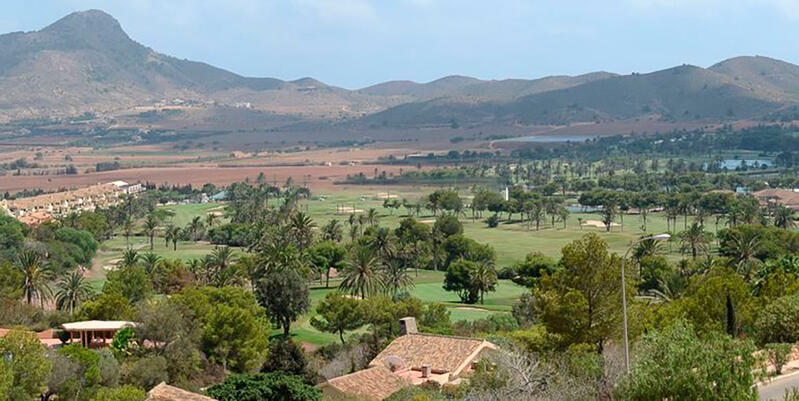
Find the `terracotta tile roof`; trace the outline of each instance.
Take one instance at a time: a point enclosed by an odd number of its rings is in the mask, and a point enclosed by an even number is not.
[[[216,401],[215,399],[205,396],[187,391],[176,387],[170,386],[163,382],[162,382],[148,392],[148,395],[145,401]]]
[[[793,208],[799,207],[799,193],[783,189],[770,188],[759,191],[753,193],[754,196],[762,201],[770,201]]]
[[[468,338],[418,333],[414,333],[398,337],[370,362],[370,366],[386,366],[386,358],[393,357],[401,358],[405,368],[419,369],[424,365],[431,365],[433,372],[449,372],[457,376],[469,361],[473,358],[484,348],[496,349],[495,345],[483,340]]]
[[[377,366],[335,378],[331,379],[319,386],[325,393],[330,391],[348,396],[353,396],[368,400],[382,400],[403,388],[412,385],[409,381],[404,380],[384,366]]]

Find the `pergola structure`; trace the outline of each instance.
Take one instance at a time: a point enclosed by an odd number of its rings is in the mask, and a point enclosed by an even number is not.
[[[70,343],[75,343],[80,342],[86,348],[102,348],[108,346],[118,331],[127,327],[134,327],[135,323],[127,321],[104,321],[94,320],[88,321],[66,323],[61,326],[70,336]]]

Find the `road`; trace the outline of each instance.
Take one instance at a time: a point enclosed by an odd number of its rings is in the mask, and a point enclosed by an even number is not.
[[[799,374],[794,374],[774,380],[759,388],[760,401],[778,400],[782,400],[785,391],[794,388],[799,389]]]

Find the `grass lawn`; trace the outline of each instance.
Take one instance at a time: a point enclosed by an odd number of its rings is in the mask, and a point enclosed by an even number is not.
[[[172,211],[175,215],[170,218],[168,223],[170,223],[182,228],[187,226],[195,216],[200,216],[204,225],[205,223],[205,218],[209,212],[224,212],[224,205],[217,203],[199,203],[197,204],[180,204],[165,206],[164,209]],[[224,218],[220,216],[217,220],[215,224],[223,223]]]
[[[446,305],[451,314],[451,321],[468,320],[474,320],[486,317],[493,313],[508,313],[513,302],[529,290],[506,280],[500,280],[496,291],[485,295],[485,305],[478,304],[472,305],[461,304],[456,294],[444,291],[442,287],[445,272],[437,271],[419,271],[419,275],[415,277],[415,287],[409,291],[411,295],[420,299],[425,303],[442,303]],[[310,321],[311,317],[315,315],[315,307],[327,294],[337,290],[338,280],[332,280],[330,288],[316,287],[311,289],[311,308],[312,312],[295,322],[292,327],[292,336],[299,341],[317,345],[325,345],[339,340],[337,335],[320,332],[311,326]],[[278,329],[273,334],[279,334]]]
[[[538,231],[519,221],[502,221],[498,227],[490,228],[480,219],[472,220],[467,210],[467,217],[462,217],[465,234],[479,242],[491,244],[497,250],[497,267],[510,266],[528,253],[537,251],[558,259],[562,247],[589,232],[596,233],[609,243],[611,251],[623,254],[634,240],[644,234],[641,215],[624,215],[623,227],[613,227],[612,232],[605,232],[604,228],[580,227],[580,221],[601,220],[598,215],[578,213],[570,215],[564,228],[562,223],[556,222],[554,227],[546,220]],[[337,219],[344,223],[345,237],[348,229],[347,221],[350,214],[337,214],[337,206],[345,206],[365,211],[374,207],[380,215],[380,224],[390,227],[396,227],[407,211],[403,209],[393,210],[382,208],[383,200],[376,197],[379,192],[388,193],[414,202],[433,189],[407,188],[364,188],[314,194],[314,198],[301,203],[301,209],[312,217],[318,226],[322,226],[332,219]],[[420,271],[415,279],[416,285],[410,293],[426,303],[440,302],[448,306],[453,321],[479,319],[496,312],[507,313],[516,299],[527,290],[508,281],[501,281],[496,292],[487,294],[484,305],[461,305],[456,294],[443,291],[443,272]],[[100,287],[105,277],[103,266],[108,266],[118,259],[126,246],[125,237],[115,237],[101,245],[101,250],[95,260],[91,277],[93,285]],[[156,237],[153,252],[165,258],[179,258],[185,260],[202,257],[213,250],[213,245],[205,243],[179,242],[177,251],[165,246],[163,239]],[[210,203],[206,204],[184,204],[165,206],[176,214],[170,219],[175,225],[184,226],[195,216],[205,217],[209,211],[223,211],[224,204]],[[319,332],[310,326],[310,314],[295,322],[292,331],[298,340],[318,345],[339,341],[336,335]],[[646,234],[667,232],[665,216],[658,214],[649,214]],[[333,289],[313,288],[311,292],[312,308]],[[131,237],[131,246],[146,252],[149,248],[146,237]],[[681,257],[678,244],[671,243],[667,246],[669,259],[676,260]],[[436,218],[425,211],[417,219],[430,224]],[[677,230],[682,230],[683,221],[679,218]],[[713,230],[712,221],[707,223],[709,230]],[[334,279],[330,285],[338,285]]]

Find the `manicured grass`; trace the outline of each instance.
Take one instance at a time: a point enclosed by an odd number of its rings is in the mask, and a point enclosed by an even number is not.
[[[506,280],[500,280],[496,291],[485,295],[485,304],[468,305],[460,303],[457,294],[444,291],[442,287],[445,272],[420,270],[418,276],[414,276],[415,287],[408,291],[413,296],[418,298],[425,303],[442,303],[446,305],[451,313],[451,321],[468,320],[475,320],[486,317],[493,313],[508,313],[513,302],[529,290]],[[293,324],[292,334],[296,340],[316,345],[323,345],[328,344],[332,341],[339,341],[337,335],[326,333],[321,333],[310,325],[310,318],[315,315],[315,307],[327,294],[337,290],[338,281],[334,279],[331,283],[331,288],[315,287],[311,289],[311,312]]]
[[[137,250],[140,254],[150,252],[149,242],[148,238],[141,236],[131,236],[128,242],[123,236],[116,236],[102,243],[99,251],[93,260],[92,267],[89,276],[91,279],[104,281],[106,271],[110,267],[115,264],[125,250],[129,246],[133,249]],[[199,259],[212,252],[215,246],[204,242],[179,241],[177,245],[177,250],[174,250],[171,241],[168,247],[166,246],[163,238],[155,237],[153,243],[153,253],[165,259],[179,259],[185,262],[191,259]]]
[[[182,228],[187,226],[195,216],[200,216],[204,225],[207,214],[210,212],[220,212],[224,213],[224,204],[216,203],[199,203],[197,204],[180,204],[165,206],[164,209],[169,210],[176,214],[164,224],[170,224],[170,223]],[[225,220],[223,216],[217,217],[216,224],[218,224]]]
[[[608,242],[611,251],[623,254],[634,240],[646,233],[661,233],[667,231],[665,217],[659,214],[649,214],[647,232],[642,231],[642,220],[640,215],[625,215],[623,227],[613,227],[612,232],[605,232],[604,228],[581,227],[579,221],[601,220],[600,215],[576,213],[569,216],[565,229],[559,221],[553,227],[549,221],[544,221],[539,230],[517,220],[507,221],[504,214],[498,227],[490,228],[480,219],[472,219],[468,210],[462,219],[465,234],[479,242],[491,244],[496,250],[498,268],[509,266],[531,252],[539,252],[558,259],[564,246],[590,232],[594,232]],[[336,214],[337,206],[351,207],[366,211],[374,207],[380,215],[380,224],[395,228],[407,212],[405,208],[392,210],[382,208],[383,199],[376,199],[377,192],[388,192],[414,202],[433,189],[361,188],[357,189],[315,194],[313,199],[301,202],[300,209],[311,216],[319,228],[332,219],[341,220],[347,238],[349,214]],[[484,318],[492,313],[508,313],[514,301],[528,290],[509,281],[500,281],[496,291],[485,295],[485,304],[469,305],[460,304],[457,294],[444,291],[442,287],[444,273],[420,270],[417,276],[412,272],[416,286],[409,292],[426,303],[445,303],[453,321]],[[165,247],[163,239],[156,237],[153,252],[165,258],[179,258],[185,260],[201,257],[212,251],[213,245],[205,243],[179,242],[177,251]],[[124,237],[116,237],[102,244],[102,248],[94,263],[93,285],[102,286],[104,272],[101,267],[119,258],[126,245]],[[211,203],[207,204],[185,204],[165,206],[176,213],[170,220],[176,225],[185,226],[195,216],[205,217],[209,211],[224,211],[224,204]],[[312,312],[296,321],[291,332],[298,340],[317,345],[338,341],[337,335],[319,332],[310,325]],[[312,310],[325,295],[335,289],[325,289],[315,283],[311,291]],[[146,252],[149,248],[145,237],[131,237],[131,246]],[[680,259],[679,245],[671,243],[666,247],[670,259]],[[436,219],[427,210],[416,219],[429,223]],[[680,217],[676,230],[681,231],[684,223]],[[713,221],[708,221],[706,226],[713,231]],[[338,280],[331,280],[331,287],[337,286]]]

